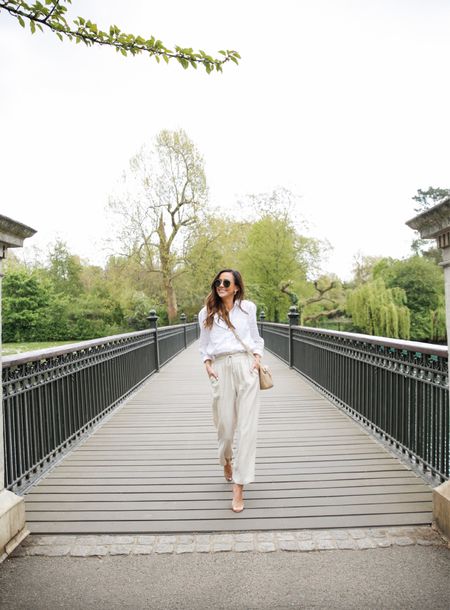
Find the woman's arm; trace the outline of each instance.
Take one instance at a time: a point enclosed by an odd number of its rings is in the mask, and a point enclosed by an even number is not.
[[[204,323],[206,317],[206,313],[204,309],[202,309],[199,314],[198,319],[200,330],[200,345],[199,350],[201,354],[202,360],[204,362],[207,360],[212,360],[212,355],[208,354],[207,349],[209,341],[210,330],[205,328]]]
[[[258,357],[258,361],[262,357],[264,348],[264,340],[260,337],[257,325],[256,316],[256,305],[253,303],[251,303],[251,309],[249,313],[249,327],[250,333],[253,343],[253,353],[255,357]]]
[[[199,350],[201,354],[202,359],[205,365],[205,367],[208,377],[214,376],[217,380],[218,377],[212,366],[212,356],[208,354],[207,349],[209,341],[210,330],[205,328],[204,323],[206,316],[206,312],[203,310],[201,310],[198,317],[198,320],[200,328],[200,346]]]

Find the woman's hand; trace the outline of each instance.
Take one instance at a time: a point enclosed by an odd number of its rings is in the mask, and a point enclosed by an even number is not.
[[[209,378],[213,377],[217,380],[218,380],[218,376],[216,372],[214,370],[212,366],[211,361],[206,361],[206,371]]]
[[[252,365],[252,369],[259,371],[261,359],[261,356],[258,354],[254,354],[254,361]]]

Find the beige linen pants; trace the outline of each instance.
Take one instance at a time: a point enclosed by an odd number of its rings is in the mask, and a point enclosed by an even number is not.
[[[247,484],[255,480],[255,467],[257,432],[259,409],[259,377],[257,369],[252,371],[253,358],[248,354],[243,352],[216,358],[214,362],[214,368],[218,376],[218,380],[211,378],[211,382],[213,397],[213,417],[218,437],[218,454],[220,464],[225,465],[226,460],[233,458],[233,482],[239,484]],[[235,452],[233,456],[233,440],[236,432]]]

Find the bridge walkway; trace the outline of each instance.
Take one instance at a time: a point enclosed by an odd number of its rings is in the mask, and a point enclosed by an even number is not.
[[[262,392],[257,459],[257,481],[245,489],[246,508],[240,515],[230,511],[231,485],[224,480],[222,469],[217,463],[216,438],[211,415],[209,384],[199,360],[196,342],[165,366],[120,407],[86,440],[71,452],[25,496],[28,526],[33,534],[110,534],[238,531],[390,526],[431,524],[431,488],[415,473],[390,453],[358,424],[331,403],[297,373],[269,354],[266,359],[272,368],[276,385],[271,391]]]

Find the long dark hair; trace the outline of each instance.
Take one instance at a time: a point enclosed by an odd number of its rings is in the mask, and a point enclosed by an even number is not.
[[[212,281],[211,286],[211,290],[206,299],[206,303],[207,315],[204,324],[206,328],[212,328],[215,314],[222,318],[230,328],[234,328],[229,318],[228,312],[222,300],[219,296],[213,283],[218,279],[222,273],[227,272],[232,274],[237,291],[234,295],[233,302],[237,301],[241,302],[244,298],[245,291],[242,277],[239,271],[231,269],[221,269],[216,275]]]

